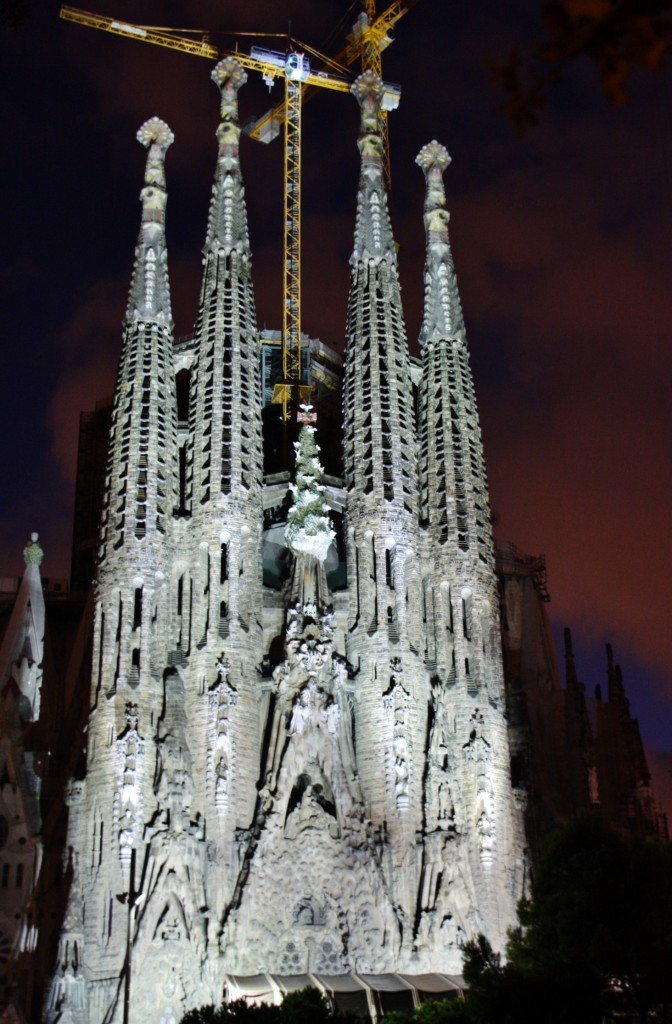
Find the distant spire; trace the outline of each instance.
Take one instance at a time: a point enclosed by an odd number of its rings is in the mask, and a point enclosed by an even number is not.
[[[609,702],[620,701],[629,708],[629,703],[626,697],[623,682],[621,667],[614,664],[613,651],[611,643],[606,643],[607,663],[607,678],[608,682],[607,697]]]
[[[20,584],[8,624],[0,643],[0,693],[12,677],[30,706],[30,714],[23,716],[25,720],[37,720],[40,710],[45,621],[45,603],[40,568],[43,552],[38,542],[38,533],[32,533],[30,542],[24,548],[23,555],[26,568]]]
[[[576,671],[572,640],[571,630],[566,626],[563,631],[564,643],[564,651],[566,667],[566,682],[567,688],[573,687],[575,688],[579,686],[578,677]]]
[[[247,74],[234,58],[228,57],[218,63],[210,75],[221,92],[221,120],[216,132],[219,145],[217,173],[214,185],[204,252],[236,249],[249,252],[249,240],[239,157],[240,127],[238,121],[238,91],[247,80]]]
[[[23,556],[26,566],[34,565],[39,566],[42,562],[44,553],[38,541],[39,536],[37,532],[32,532],[30,541],[23,550]]]
[[[361,124],[358,146],[361,156],[361,167],[354,249],[351,261],[354,265],[360,259],[379,260],[383,259],[396,266],[396,254],[387,203],[383,166],[383,142],[380,132],[379,117],[385,89],[381,79],[370,70],[358,77],[352,86],[351,91],[359,103],[361,111]]]
[[[425,299],[423,323],[420,335],[421,346],[439,338],[464,340],[464,324],[449,240],[448,225],[449,221],[442,175],[452,161],[445,147],[434,140],[423,147],[415,160],[423,170],[426,182],[426,193],[424,215],[427,243],[425,273]]]
[[[148,149],[144,186],[140,194],[142,205],[141,227],[137,246],[127,314],[127,323],[154,321],[172,324],[172,319],[167,267],[167,254],[165,236],[165,210],[167,198],[164,163],[167,150],[174,140],[174,136],[168,125],[157,117],[153,117],[142,125],[137,134],[138,141]]]

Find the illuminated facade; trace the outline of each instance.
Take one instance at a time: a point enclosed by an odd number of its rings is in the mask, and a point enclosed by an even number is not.
[[[460,973],[460,942],[482,930],[501,949],[524,879],[521,795],[511,784],[495,572],[482,445],[449,241],[442,176],[449,159],[443,146],[430,142],[417,158],[426,180],[425,315],[421,334],[422,375],[416,416],[395,253],[384,187],[378,117],[383,84],[368,71],[352,87],[361,108],[361,159],[345,361],[343,486],[324,487],[309,427],[283,554],[290,571],[282,591],[263,583],[288,485],[263,480],[259,349],[239,148],[237,93],[247,76],[228,58],[212,72],[222,97],[217,168],[206,238],[203,281],[193,344],[173,346],[164,223],[166,196],[164,158],[173,134],[155,117],[138,134],[148,151],[140,230],[112,416],[95,607],[86,774],[69,786],[72,883],[46,1019],[83,1024],[132,1020],[176,1024],[185,1010],[245,989],[244,980],[272,976],[332,978]],[[341,546],[348,574],[330,571],[331,529],[323,500],[342,516]],[[189,373],[189,421],[179,418],[174,377]]]

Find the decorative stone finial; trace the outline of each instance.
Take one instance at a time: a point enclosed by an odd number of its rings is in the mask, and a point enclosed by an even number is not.
[[[449,235],[449,213],[446,208],[446,199],[443,181],[443,175],[451,160],[446,148],[435,140],[422,148],[415,160],[425,174],[426,190],[424,209],[424,219],[427,242],[425,277],[425,298],[423,322],[420,336],[421,346],[442,338],[464,342],[464,324],[450,248]]]
[[[174,134],[166,123],[157,117],[153,117],[145,122],[138,131],[136,137],[141,144],[149,149],[145,175],[145,185],[156,185],[162,188],[166,187],[164,168],[164,162],[166,151],[174,141]]]
[[[23,551],[23,555],[24,561],[27,566],[32,565],[40,565],[43,559],[43,551],[38,542],[38,533],[34,532],[31,535],[31,541],[26,546]]]
[[[167,150],[174,141],[174,136],[168,125],[156,116],[142,124],[136,136],[139,142],[148,149],[148,153],[145,172],[145,185],[141,192],[141,198],[143,205],[142,224],[163,223],[166,201],[166,184],[164,163]]]
[[[221,93],[221,118],[223,122],[231,122],[238,124],[238,91],[247,80],[247,73],[233,57],[226,57],[217,64],[211,74],[212,79],[219,88]]]
[[[370,133],[379,134],[379,119],[384,89],[383,82],[374,72],[370,70],[360,74],[351,87],[351,91],[359,103],[362,115],[361,130],[362,135]]]
[[[351,87],[351,91],[359,103],[361,112],[361,124],[358,144],[364,166],[370,168],[377,167],[382,171],[383,153],[383,142],[380,132],[380,115],[384,91],[383,81],[373,71],[366,71],[358,77]]]
[[[416,163],[424,170],[426,174],[434,168],[438,169],[439,175],[442,175],[451,162],[451,158],[446,148],[441,144],[434,140],[422,147],[416,159]]]
[[[167,198],[164,164],[167,150],[175,139],[168,125],[156,116],[143,123],[135,137],[148,150],[143,187],[140,194],[142,205],[141,224],[127,311],[127,324],[149,318],[160,322],[172,322],[171,316],[164,229]]]
[[[425,225],[430,243],[440,240],[447,242],[449,214],[445,208],[446,204],[445,191],[443,183],[443,174],[450,163],[451,159],[445,147],[435,140],[422,147],[415,161],[423,170],[426,182],[426,193],[424,213]]]
[[[210,212],[204,252],[222,247],[230,250],[236,248],[249,251],[246,216],[243,199],[239,158],[239,142],[241,130],[238,121],[238,91],[247,80],[247,73],[233,57],[227,57],[220,61],[212,71],[211,78],[221,91],[221,119],[216,132],[219,145],[218,154],[218,167]]]

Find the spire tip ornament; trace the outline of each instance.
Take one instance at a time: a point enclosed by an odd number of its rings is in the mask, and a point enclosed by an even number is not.
[[[442,173],[445,171],[451,162],[451,158],[445,146],[433,139],[431,142],[422,147],[416,158],[416,162],[426,173],[436,167]]]
[[[165,151],[174,141],[174,135],[167,123],[155,116],[143,123],[137,133],[137,140],[147,148],[154,142]]]
[[[32,565],[40,565],[43,559],[43,550],[38,542],[38,532],[32,532],[30,541],[23,550],[23,555],[24,561],[27,566]]]
[[[237,123],[238,119],[238,107],[237,98],[239,89],[247,82],[248,77],[246,72],[234,57],[224,57],[211,72],[211,77],[220,90],[221,94],[221,120]]]
[[[174,141],[174,134],[166,123],[155,116],[143,123],[136,135],[137,139],[148,151],[145,175],[145,186],[155,186],[165,191],[166,185],[164,166],[165,156],[168,149]]]

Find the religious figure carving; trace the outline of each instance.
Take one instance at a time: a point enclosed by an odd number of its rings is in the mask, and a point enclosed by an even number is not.
[[[230,665],[223,653],[216,661],[217,678],[209,693],[209,729],[210,733],[209,772],[214,790],[214,801],[217,812],[220,817],[224,816],[228,805],[229,785],[229,771],[233,756],[229,717],[230,708],[237,703],[237,692],[229,681]]]
[[[120,858],[127,867],[130,863],[130,853],[136,831],[141,824],[142,810],[142,786],[144,775],[145,743],[138,731],[138,706],[133,702],[127,702],[125,708],[126,727],[117,740],[116,749],[117,792],[119,815],[119,836]]]
[[[303,831],[309,829],[325,829],[332,838],[338,838],[340,831],[338,823],[330,812],[326,809],[321,785],[308,784],[304,790],[299,804],[289,813],[285,825],[285,836],[290,839],[294,839]]]
[[[393,773],[392,784],[398,809],[403,812],[408,806],[409,798],[408,794],[410,769],[410,761],[406,734],[407,730],[406,717],[409,700],[409,696],[403,684],[402,666],[399,657],[393,657],[390,662],[391,678],[390,688],[383,696],[383,707],[392,717],[392,761]]]

